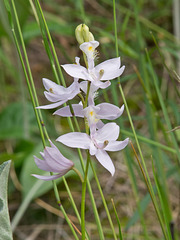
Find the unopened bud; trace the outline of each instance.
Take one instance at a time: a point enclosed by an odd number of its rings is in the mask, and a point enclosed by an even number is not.
[[[92,33],[90,31],[89,33],[89,41],[94,41],[94,37]]]
[[[89,27],[87,25],[83,24],[83,28],[82,29],[83,33],[83,37],[85,42],[89,42]]]
[[[80,45],[85,42],[94,41],[94,37],[92,33],[89,31],[89,27],[88,26],[84,24],[81,24],[77,26],[75,30],[75,35],[77,40]]]
[[[83,24],[81,24],[77,26],[75,30],[75,35],[77,40],[79,44],[82,44],[84,41],[83,37],[83,33],[82,28],[83,28]]]

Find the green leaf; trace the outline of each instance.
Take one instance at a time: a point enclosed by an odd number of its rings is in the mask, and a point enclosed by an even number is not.
[[[12,237],[12,233],[10,223],[8,208],[7,197],[7,187],[9,170],[11,161],[7,161],[0,165],[0,181],[1,185],[0,196],[0,239],[7,240],[13,239]]]
[[[4,139],[2,140],[8,139],[12,139],[23,138],[24,136],[25,131],[25,127],[24,123],[26,118],[27,118],[29,124],[33,125],[34,126],[36,124],[35,121],[33,109],[30,103],[24,106],[23,103],[19,102],[17,102],[9,105],[5,108],[4,108],[0,114],[0,139]]]
[[[9,23],[8,25],[8,17],[9,11],[10,13],[10,9],[9,2],[5,0],[3,1],[5,2],[1,1],[0,2],[0,33],[1,37],[3,34],[4,36],[6,32],[9,36],[11,35]],[[6,8],[7,10],[7,12],[6,12]],[[8,13],[7,15],[7,13],[8,12]]]
[[[9,1],[8,0],[4,0],[4,3],[7,11],[10,12],[10,8]],[[1,5],[2,7],[2,2]]]

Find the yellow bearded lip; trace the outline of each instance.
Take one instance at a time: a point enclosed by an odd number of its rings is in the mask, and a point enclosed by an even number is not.
[[[91,46],[89,46],[88,49],[88,51],[93,51],[93,47]]]

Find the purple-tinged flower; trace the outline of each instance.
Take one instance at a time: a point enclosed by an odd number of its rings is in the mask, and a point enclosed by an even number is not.
[[[80,65],[70,64],[61,65],[64,69],[70,76],[75,77],[79,79],[87,80],[92,82],[92,84],[99,88],[107,88],[110,84],[110,82],[105,80],[111,80],[118,77],[123,73],[125,66],[122,66],[120,69],[121,64],[120,57],[116,58],[110,59],[101,63],[96,66],[94,66],[94,59],[96,55],[96,51],[95,48],[100,44],[96,41],[92,41],[90,42],[86,42],[80,45],[80,49],[86,54],[88,63],[88,69]],[[102,82],[102,81],[106,81],[107,82]]]
[[[53,103],[48,105],[42,106],[37,107],[37,108],[42,109],[50,109],[55,108],[63,104],[69,100],[73,99],[80,91],[79,82],[78,84],[78,79],[74,79],[74,81],[70,86],[66,88],[57,84],[50,80],[45,78],[43,78],[43,84],[46,90],[44,93],[46,98],[51,102],[53,102]]]
[[[112,120],[116,119],[119,117],[120,117],[124,110],[124,105],[120,108],[112,104],[108,103],[102,103],[95,106],[96,105],[90,105],[84,109],[83,108],[82,104],[72,104],[73,114],[72,113],[69,107],[69,106],[64,107],[60,109],[59,109],[52,114],[57,115],[64,117],[72,117],[73,115],[78,117],[82,117],[82,118],[86,117],[91,130],[93,129],[93,131],[97,128],[101,128],[104,124],[100,121],[101,119]]]
[[[40,159],[35,156],[34,157],[35,162],[39,169],[41,169],[45,171],[57,173],[56,175],[46,176],[33,174],[31,175],[39,179],[46,180],[44,181],[53,180],[63,176],[64,175],[70,170],[73,168],[74,164],[71,160],[68,159],[63,156],[55,145],[49,140],[50,142],[51,147],[45,147],[44,152],[40,152],[41,156],[42,156],[43,160]]]
[[[128,137],[123,141],[116,141],[118,138],[120,129],[118,125],[115,123],[108,123],[103,126],[103,127],[92,134],[90,136],[85,133],[74,132],[72,133],[68,133],[57,138],[57,142],[58,141],[70,147],[74,148],[89,149],[90,153],[90,155],[95,155],[98,161],[113,175],[114,175],[115,169],[111,159],[107,153],[106,151],[117,151],[121,150],[125,148],[129,141]]]

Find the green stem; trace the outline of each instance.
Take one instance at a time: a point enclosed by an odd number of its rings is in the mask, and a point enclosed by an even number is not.
[[[166,240],[169,240],[166,233],[164,226],[164,224],[161,217],[159,209],[157,206],[158,206],[155,198],[154,191],[153,192],[152,187],[149,183],[149,179],[146,177],[148,177],[143,168],[136,152],[132,143],[130,142],[131,145],[134,152],[135,156],[137,160],[141,171],[145,181],[147,187],[154,207],[160,223],[164,236]]]
[[[158,147],[169,152],[174,153],[172,154],[177,154],[177,151],[173,148],[167,146],[155,141],[142,136],[141,135],[137,135],[138,140],[139,140],[143,142],[151,145],[154,146]],[[125,134],[126,136],[133,137],[134,139],[134,135],[133,133],[123,129],[121,129],[121,133]]]
[[[143,213],[142,215],[142,210],[140,205],[139,198],[138,194],[137,187],[136,183],[133,181],[134,175],[131,165],[130,166],[129,161],[126,156],[125,158],[127,163],[128,169],[128,170],[130,173],[130,177],[132,184],[133,191],[135,196],[135,201],[136,199],[137,206],[140,216],[140,218],[142,225],[145,237],[148,239],[148,236],[146,226],[144,220]],[[115,41],[116,57],[119,57],[118,43],[117,30],[116,13],[116,2],[117,1],[113,0],[113,8],[114,24],[114,29]],[[118,96],[116,96],[116,101],[118,104]],[[138,22],[136,19],[136,27],[138,26],[137,22]],[[119,83],[120,81],[120,76],[118,79]],[[122,126],[122,121],[121,124]],[[126,151],[128,151],[127,149]]]
[[[96,174],[96,172],[93,165],[91,161],[90,162],[91,166],[96,182],[97,186],[101,196],[102,200],[102,201],[104,205],[105,210],[110,224],[114,238],[116,240],[117,240],[117,238],[114,227],[109,211],[109,209],[108,209],[106,201],[102,190],[101,186],[99,182],[99,180]]]
[[[91,201],[93,209],[93,211],[95,216],[97,227],[99,231],[99,234],[100,240],[104,240],[105,239],[104,236],[102,228],[101,223],[97,209],[95,200],[93,194],[90,182],[89,181],[87,177],[87,186],[89,193],[89,194]],[[77,148],[80,159],[81,164],[83,171],[84,172],[85,172],[85,168],[83,158],[81,152],[81,151],[82,150],[78,149]]]
[[[152,69],[152,64],[147,50],[146,48],[146,52],[148,59],[148,61],[150,65],[153,79],[155,88],[157,93],[158,97],[163,113],[166,123],[168,127],[168,130],[171,130],[172,128],[172,126],[168,115],[167,110],[165,106],[163,98],[158,85],[158,80],[155,75],[153,70]],[[179,147],[178,145],[173,131],[171,131],[170,134],[172,141],[177,153],[178,163],[180,166],[180,152]]]
[[[157,190],[159,198],[162,208],[162,212],[164,217],[164,221],[165,221],[167,227],[167,231],[168,239],[171,240],[172,240],[172,237],[171,236],[169,224],[170,222],[166,215],[166,210],[167,212],[166,208],[167,206],[165,205],[163,197],[160,190],[160,184],[158,180],[157,175],[155,172],[155,169],[154,164],[152,159],[152,164],[153,174],[155,182],[155,183]]]
[[[82,191],[81,208],[81,224],[82,238],[80,239],[85,240],[85,203],[86,191],[87,179],[89,166],[90,160],[90,154],[88,149],[87,151],[87,159],[85,172],[84,177],[84,182],[82,184]],[[92,82],[88,82],[87,90],[84,106],[82,107],[86,108],[88,104],[88,99],[91,83]],[[86,133],[89,134],[89,128],[88,124],[86,120],[86,117],[85,119],[85,123]]]
[[[35,89],[34,84],[32,84],[33,80],[29,63],[27,55],[23,38],[20,26],[19,21],[17,14],[16,8],[14,2],[14,0],[11,0],[13,10],[16,22],[19,35],[25,60],[27,68],[27,71],[26,70],[26,69],[19,45],[16,34],[15,32],[13,23],[11,22],[12,31],[16,46],[20,59],[25,76],[25,77],[30,95],[33,107],[37,121],[39,128],[44,147],[45,145],[45,140],[42,127],[42,116],[40,115],[41,117],[41,121],[39,118],[38,113],[40,114],[40,111],[39,112],[36,108],[38,101],[37,102],[37,97]],[[29,77],[28,75],[29,73]],[[28,74],[27,72],[28,71]]]
[[[149,191],[151,196],[152,201],[154,206],[160,223],[165,239],[167,239],[167,237],[165,229],[158,207],[155,196],[150,179],[148,173],[145,162],[138,139],[136,133],[129,110],[124,94],[123,90],[120,83],[119,84],[119,89],[127,112],[130,124],[133,132],[138,149],[143,165],[145,173],[143,175]],[[137,26],[139,32],[140,30],[137,15],[137,8],[135,9],[136,13],[136,22]],[[113,5],[115,9],[115,0],[113,0]],[[115,42],[117,42],[117,34],[115,40]],[[118,50],[116,47],[116,49],[118,55]],[[115,22],[116,20],[116,18],[114,18]],[[115,15],[115,10],[114,13]],[[115,23],[116,26],[116,21]],[[135,3],[134,1],[133,3]],[[141,47],[140,45],[139,47]]]
[[[113,199],[111,199],[111,200],[115,214],[116,218],[119,228],[119,239],[122,240],[123,240],[122,234],[120,221],[117,213],[115,205]]]
[[[53,183],[54,191],[57,203],[65,218],[67,223],[68,223],[69,226],[76,240],[80,240],[79,239],[73,227],[71,222],[68,217],[62,205],[61,204],[61,203],[57,187],[55,180],[53,180]]]
[[[81,100],[83,105],[85,104],[84,98],[80,92],[78,95],[78,96]]]
[[[26,70],[26,69],[23,59],[17,39],[14,29],[12,29],[12,31],[14,38],[16,46],[19,56],[21,62],[25,77],[28,88],[28,89],[30,96],[34,111],[38,125],[41,137],[43,142],[43,146],[45,147],[45,140],[42,128],[42,125],[38,115],[38,113],[36,109],[36,106],[33,94],[31,88],[28,77]]]
[[[134,136],[137,146],[139,152],[143,165],[145,173],[143,175],[144,178],[147,186],[150,193],[151,198],[154,206],[160,223],[165,239],[167,239],[167,237],[163,222],[159,211],[158,206],[156,201],[155,196],[150,179],[148,173],[145,162],[141,149],[137,136],[135,130],[132,120],[127,103],[125,98],[124,93],[122,89],[121,84],[119,84],[119,89],[127,112],[129,120]]]
[[[61,68],[59,64],[59,62],[54,46],[49,30],[47,24],[42,10],[40,4],[38,0],[35,0],[36,4],[37,7],[41,15],[45,28],[48,38],[52,51],[55,61],[56,65],[57,66],[61,81],[63,86],[66,87],[66,85],[62,72]],[[60,83],[58,76],[57,78],[56,76],[56,80],[59,85]],[[55,64],[53,63],[54,68],[55,68]]]
[[[82,234],[81,239],[84,240],[85,240],[85,199],[86,191],[87,179],[89,166],[90,160],[90,154],[88,149],[87,151],[87,157],[86,168],[85,172],[84,181],[82,185],[82,192],[81,207],[81,230]]]
[[[84,105],[84,108],[86,108],[88,104],[88,100],[90,89],[91,83],[92,82],[88,81],[87,91]]]
[[[84,0],[80,0],[79,3],[80,1],[80,5],[81,17],[83,22],[86,23],[85,13],[84,8]]]
[[[79,177],[82,183],[84,182],[84,180],[81,174],[78,169],[77,170],[74,166],[72,169]]]

